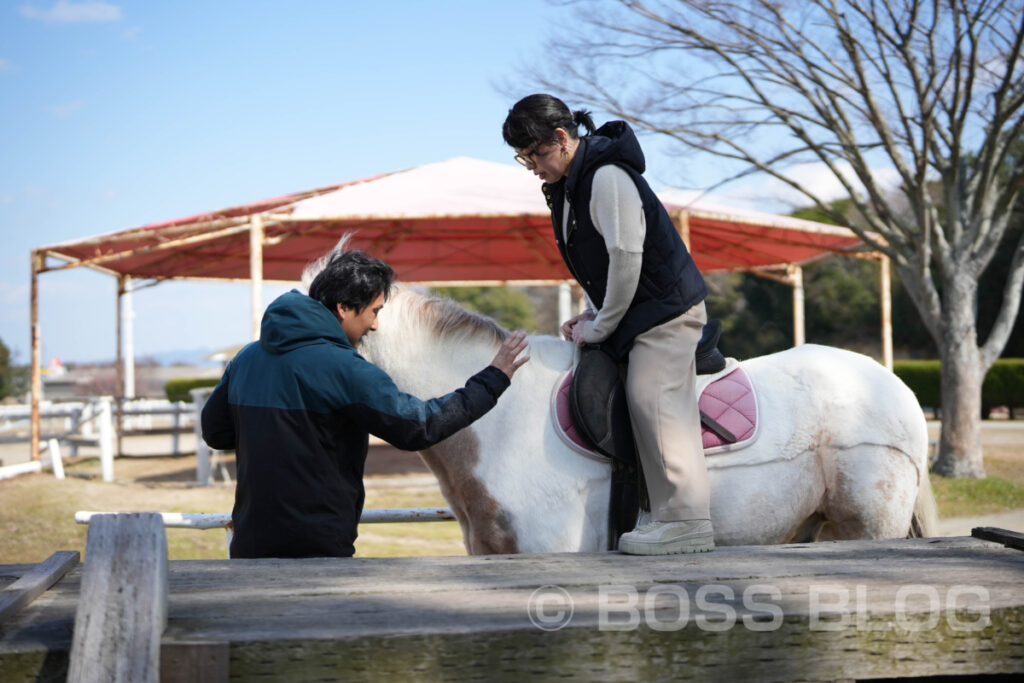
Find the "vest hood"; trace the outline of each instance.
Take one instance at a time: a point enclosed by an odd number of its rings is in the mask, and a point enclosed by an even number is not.
[[[593,134],[580,138],[580,146],[575,157],[582,163],[573,163],[567,182],[568,188],[574,187],[579,178],[601,166],[609,164],[615,164],[628,167],[643,175],[645,169],[645,157],[638,141],[631,127],[625,121],[611,121],[598,128]]]
[[[260,340],[261,348],[270,353],[283,353],[309,345],[330,342],[348,347],[352,347],[337,319],[321,303],[294,289],[276,298],[269,306],[262,317]]]

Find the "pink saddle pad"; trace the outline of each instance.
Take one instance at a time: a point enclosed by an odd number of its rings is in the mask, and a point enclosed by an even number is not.
[[[702,411],[732,433],[737,439],[736,444],[727,444],[719,435],[702,425],[702,440],[705,451],[729,445],[734,448],[755,436],[757,421],[757,411],[756,398],[748,376],[740,366],[735,370],[710,384],[703,392],[699,400],[699,406]]]
[[[737,367],[734,371],[711,383],[703,392],[699,400],[699,408],[706,414],[732,433],[738,440],[733,444],[728,444],[718,435],[702,424],[702,441],[705,452],[721,448],[737,448],[756,434],[757,412],[756,400],[750,380],[742,367]],[[572,422],[568,400],[573,374],[570,370],[559,385],[554,399],[555,417],[563,437],[580,449],[593,452],[591,448],[579,434]]]
[[[577,447],[587,452],[596,453],[576,429],[571,416],[569,405],[569,394],[574,374],[571,369],[566,374],[558,389],[555,399],[555,411],[557,423],[561,430],[563,438],[567,438]]]

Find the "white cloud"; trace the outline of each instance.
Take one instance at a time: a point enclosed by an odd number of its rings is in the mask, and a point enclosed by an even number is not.
[[[64,0],[58,0],[54,6],[44,11],[31,5],[23,5],[19,8],[22,15],[28,18],[41,20],[47,23],[109,22],[122,20],[123,16],[120,7],[104,2],[85,2],[75,3]]]
[[[65,118],[82,109],[84,105],[83,100],[76,100],[71,102],[49,106],[45,109],[58,118]]]
[[[0,73],[6,73],[15,72],[19,70],[15,64],[9,60],[0,57]]]

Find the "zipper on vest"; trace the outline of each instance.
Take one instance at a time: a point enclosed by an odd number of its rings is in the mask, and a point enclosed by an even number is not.
[[[570,247],[570,240],[574,231],[578,228],[575,217],[574,209],[570,200],[569,202],[569,210],[566,221],[568,228],[566,237],[564,241],[564,251],[567,264],[574,277],[581,286],[585,286],[579,275],[578,271],[571,259],[569,247]],[[566,193],[567,199],[570,199],[568,194]]]

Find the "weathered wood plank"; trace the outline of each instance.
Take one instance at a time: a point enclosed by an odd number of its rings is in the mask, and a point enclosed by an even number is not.
[[[696,556],[630,557],[615,553],[428,558],[192,561],[170,563],[168,621],[163,648],[184,642],[228,645],[231,679],[333,680],[571,678],[580,680],[667,679],[804,680],[991,673],[1024,673],[1024,553],[970,537],[730,548]],[[69,620],[67,602],[76,599],[74,573],[11,621],[12,631],[0,630],[0,680],[34,680],[13,675],[16,661],[25,673],[41,665],[39,646],[44,622],[50,635]],[[52,671],[66,654],[56,645],[45,654]]]
[[[1020,550],[1024,550],[1024,533],[993,527],[974,527],[971,533],[973,537],[1001,543],[1006,546]]]
[[[225,683],[229,680],[230,668],[230,655],[229,642],[212,642],[192,641],[190,642],[164,642],[161,648],[160,665],[160,683]]]
[[[58,551],[0,592],[0,622],[11,616],[33,601],[58,581],[72,568],[77,565],[80,559],[79,551]]]
[[[98,515],[91,521],[86,544],[86,553],[71,649],[68,681],[72,683],[90,683],[95,681],[146,682],[156,683],[159,679],[160,641],[167,622],[168,587],[167,576],[168,565],[165,532],[160,514],[152,513]]]

